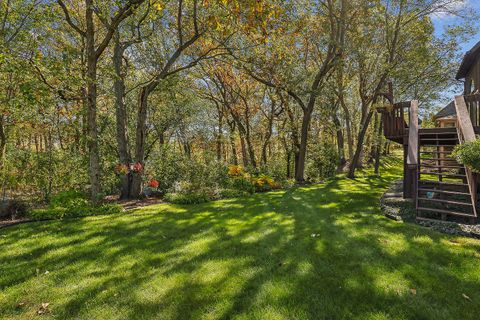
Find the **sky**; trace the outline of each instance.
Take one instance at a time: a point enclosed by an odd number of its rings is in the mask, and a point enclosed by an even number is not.
[[[461,19],[458,17],[451,15],[443,14],[441,15],[436,15],[431,17],[434,25],[436,35],[439,36],[443,33],[446,26],[454,24],[458,24]],[[480,0],[465,0],[463,6],[467,14],[475,15],[474,14],[480,15]],[[476,26],[478,31],[476,34],[467,41],[461,44],[462,55],[469,50],[478,42],[480,41],[480,22],[478,22]]]
[[[443,14],[431,16],[434,27],[434,34],[439,37],[444,33],[446,27],[450,25],[457,25],[462,23],[462,18],[452,15]],[[459,57],[463,57],[464,54],[473,47],[476,43],[480,41],[480,18],[476,21],[475,29],[477,30],[476,34],[470,37],[463,42],[459,44]],[[465,13],[472,16],[476,15],[480,17],[480,0],[465,0],[461,6],[460,4],[461,9],[465,10]],[[442,98],[432,105],[437,105],[435,109],[439,109],[452,99],[453,94],[461,94],[462,88],[461,87],[452,87],[441,94]],[[460,61],[458,61],[459,65]]]

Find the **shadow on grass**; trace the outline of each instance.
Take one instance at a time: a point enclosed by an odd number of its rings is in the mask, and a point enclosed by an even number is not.
[[[354,181],[340,178],[333,179],[325,184],[194,206],[159,205],[145,208],[124,216],[88,218],[66,222],[34,223],[0,231],[0,317],[31,319],[41,302],[51,302],[49,317],[63,319],[232,319],[477,319],[480,312],[480,241],[446,236],[415,226],[401,224],[385,219],[379,214],[378,200],[382,191],[400,172],[394,162],[384,169],[384,177],[365,174]],[[21,302],[26,303],[22,308],[15,307]]]

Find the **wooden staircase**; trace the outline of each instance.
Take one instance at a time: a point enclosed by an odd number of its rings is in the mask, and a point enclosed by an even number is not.
[[[418,101],[402,102],[393,104],[389,109],[385,107],[376,109],[382,114],[384,134],[387,139],[403,144],[404,152],[404,170],[403,189],[405,198],[413,198],[416,204],[417,220],[438,220],[477,223],[477,204],[478,174],[458,163],[452,156],[452,152],[455,146],[464,142],[476,140],[476,134],[480,134],[480,93],[475,95],[455,97],[454,103],[457,121],[456,127],[444,128],[419,128],[418,117]]]
[[[475,202],[470,193],[466,168],[458,163],[451,155],[454,147],[460,143],[457,128],[442,128],[420,129],[418,133],[419,145],[417,190],[416,197],[417,220],[442,220],[457,221],[474,223],[476,219],[476,213]]]

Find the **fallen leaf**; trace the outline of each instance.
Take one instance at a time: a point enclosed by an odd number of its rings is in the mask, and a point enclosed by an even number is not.
[[[471,301],[471,298],[465,294],[464,293],[462,294],[463,298],[465,298],[467,300]]]
[[[16,308],[23,308],[21,307],[25,306],[26,303],[24,302],[19,302],[16,306]]]
[[[416,295],[417,294],[417,290],[415,288],[411,288],[410,291],[412,295]]]
[[[46,313],[47,312],[48,312],[49,303],[42,303],[41,306],[37,312],[38,315],[41,315]]]

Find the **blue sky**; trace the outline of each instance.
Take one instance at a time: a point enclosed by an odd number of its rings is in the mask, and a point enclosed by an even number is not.
[[[455,16],[449,15],[437,15],[431,17],[434,24],[435,34],[439,36],[443,33],[446,26],[454,24],[461,22],[461,18]],[[467,14],[471,16],[475,15],[480,15],[480,0],[465,0],[464,3],[463,8]],[[461,48],[462,54],[472,48],[476,43],[480,41],[480,23],[477,19],[476,29],[479,31],[476,34],[465,42],[461,44]]]

